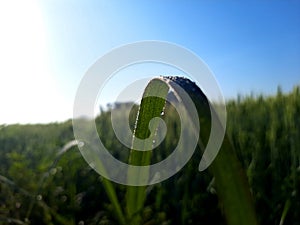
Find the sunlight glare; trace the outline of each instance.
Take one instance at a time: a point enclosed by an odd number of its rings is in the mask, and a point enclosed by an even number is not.
[[[47,122],[55,120],[59,120],[62,113],[63,99],[60,95],[53,75],[50,72],[47,59],[47,40],[46,29],[43,22],[41,11],[36,1],[32,0],[28,1],[14,1],[1,1],[0,6],[0,25],[1,29],[0,44],[0,82],[1,86],[0,91],[0,100],[1,104],[0,119],[0,123],[32,123]]]

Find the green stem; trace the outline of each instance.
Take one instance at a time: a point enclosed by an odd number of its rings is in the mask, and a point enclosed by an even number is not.
[[[285,203],[284,209],[281,216],[280,223],[279,225],[283,225],[286,217],[291,205],[291,201],[289,198]]]
[[[105,190],[108,196],[116,214],[117,219],[120,224],[125,225],[126,223],[126,221],[125,216],[124,216],[120,205],[116,194],[115,189],[110,181],[105,178],[103,178],[102,182]]]
[[[100,158],[95,158],[94,163],[98,166],[96,167],[101,168],[101,171],[105,172],[105,176],[104,177],[102,177],[102,181],[104,189],[113,207],[115,214],[116,212],[116,217],[118,221],[118,223],[122,225],[126,225],[126,219],[123,212],[115,190],[115,188],[110,180],[103,178],[106,176],[107,177],[106,171]]]

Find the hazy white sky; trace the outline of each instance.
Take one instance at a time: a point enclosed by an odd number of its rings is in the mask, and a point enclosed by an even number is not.
[[[73,106],[64,95],[60,87],[56,78],[53,74],[49,65],[47,38],[47,29],[43,20],[43,16],[38,4],[33,1],[0,1],[0,25],[1,29],[0,46],[0,82],[1,86],[0,91],[0,100],[1,104],[0,119],[0,123],[14,123],[19,122],[23,123],[32,122],[46,122],[54,120],[63,120],[71,116],[69,108]]]
[[[226,98],[233,98],[239,93],[246,94],[251,92],[271,94],[276,91],[277,85],[281,85],[284,91],[288,91],[295,85],[300,83],[300,1],[252,1],[241,3],[237,1],[188,1],[143,1],[68,1],[64,0],[42,1],[25,0],[0,1],[0,100],[1,104],[0,123],[30,123],[62,121],[72,117],[73,103],[76,91],[82,77],[90,66],[101,56],[115,47],[136,41],[149,40],[159,40],[172,42],[190,49],[205,61],[214,73]],[[108,91],[101,103],[113,100],[117,93]],[[126,77],[117,79],[112,89],[126,83]],[[174,69],[166,68],[158,74],[174,73]],[[156,71],[148,71],[151,76]]]

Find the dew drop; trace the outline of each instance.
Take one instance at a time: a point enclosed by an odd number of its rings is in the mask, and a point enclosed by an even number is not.
[[[56,168],[52,168],[50,171],[51,176],[52,175],[55,175],[57,173],[57,169]]]
[[[61,197],[61,201],[64,202],[66,202],[68,198],[66,197],[68,196],[64,195]]]
[[[39,201],[43,200],[42,199],[42,195],[37,195],[36,199]]]
[[[93,162],[89,164],[90,167],[94,169],[96,168],[94,167],[96,167],[94,163]]]
[[[15,206],[16,208],[20,208],[21,207],[21,203],[20,202],[16,202]]]
[[[78,147],[83,147],[84,146],[84,142],[82,141],[78,141]]]

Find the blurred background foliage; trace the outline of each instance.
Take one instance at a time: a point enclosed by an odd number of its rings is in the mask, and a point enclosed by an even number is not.
[[[76,146],[71,147],[63,154],[58,154],[64,145],[74,139],[71,120],[66,122],[43,125],[1,125],[0,130],[0,224],[43,224],[84,225],[117,224],[112,206],[103,188],[102,178],[87,165]],[[227,103],[228,120],[227,125],[227,133],[237,156],[246,172],[255,204],[259,223],[267,225],[300,224],[300,87],[296,86],[290,93],[284,95],[279,87],[276,96],[269,97],[259,96],[241,96]],[[198,167],[201,157],[201,152],[198,148],[189,162],[179,173],[164,182],[148,187],[146,203],[142,213],[144,224],[225,224],[224,211],[225,206],[218,199],[214,182],[214,178],[207,170],[199,174]],[[101,110],[101,114],[96,119],[99,135],[102,141],[115,157],[122,161],[126,162],[130,151],[121,144],[115,136],[110,121],[111,110],[130,110],[125,104],[116,104],[107,110]],[[180,127],[178,123],[178,113],[170,106],[163,117],[168,127],[168,132],[164,142],[152,153],[152,163],[160,161],[170,154],[177,144]],[[114,184],[121,206],[125,208],[125,186]],[[136,107],[131,110],[130,118],[132,129],[135,119]]]

